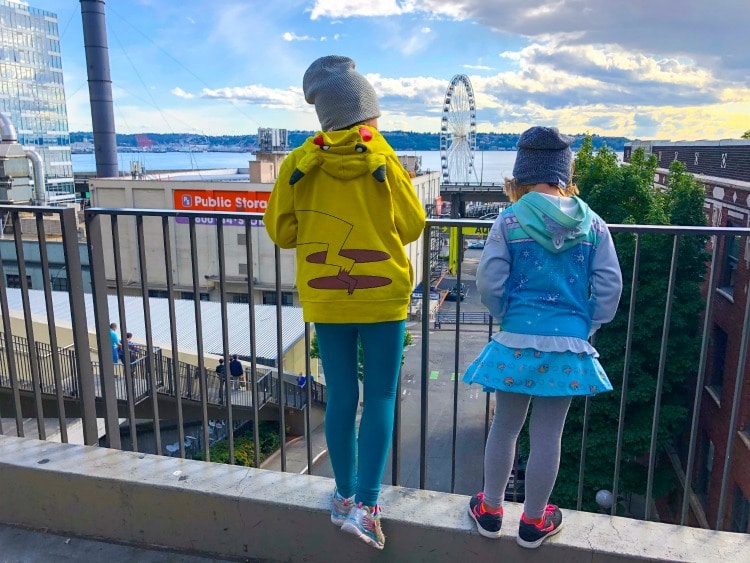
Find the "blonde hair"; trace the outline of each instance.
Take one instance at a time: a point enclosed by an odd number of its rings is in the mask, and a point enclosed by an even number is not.
[[[525,185],[519,184],[515,178],[505,178],[505,191],[512,203],[516,202],[524,195],[533,189],[534,185],[529,184]],[[572,180],[574,169],[574,163],[571,167],[571,179],[564,189],[552,184],[548,184],[557,188],[562,197],[571,197],[579,194],[579,190],[577,186]]]

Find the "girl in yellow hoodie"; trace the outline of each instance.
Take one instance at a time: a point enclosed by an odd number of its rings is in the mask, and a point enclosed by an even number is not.
[[[381,510],[377,502],[392,434],[397,381],[400,368],[407,312],[414,281],[412,268],[403,246],[421,237],[426,218],[409,176],[376,126],[380,114],[377,96],[366,78],[355,70],[355,62],[344,56],[327,56],[314,61],[304,75],[303,86],[306,102],[314,104],[323,129],[284,159],[263,220],[271,239],[281,248],[296,248],[297,284],[305,321],[314,323],[327,383],[326,438],[336,483],[332,501],[331,522],[376,548],[383,549],[385,540],[380,523]],[[364,402],[358,438],[354,427],[359,400],[357,339],[362,342],[364,370]]]

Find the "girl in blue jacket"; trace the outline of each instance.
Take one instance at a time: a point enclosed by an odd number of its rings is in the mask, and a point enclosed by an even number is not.
[[[556,128],[534,127],[521,134],[512,178],[505,187],[513,204],[498,217],[490,231],[477,272],[477,285],[482,301],[501,327],[463,376],[466,383],[479,383],[496,394],[495,414],[486,445],[484,467],[485,489],[470,499],[469,512],[483,537],[500,538],[503,510],[503,496],[514,460],[517,438],[524,424],[532,397],[534,404],[530,420],[530,453],[526,468],[524,512],[520,521],[517,541],[522,547],[535,548],[562,528],[561,509],[548,503],[559,469],[561,436],[572,397],[590,395],[613,390],[588,337],[615,315],[622,288],[622,278],[612,239],[604,221],[576,196],[578,189],[571,183],[572,167],[571,137],[560,134]]]

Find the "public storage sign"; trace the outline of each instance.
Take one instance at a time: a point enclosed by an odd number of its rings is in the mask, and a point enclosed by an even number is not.
[[[174,210],[224,212],[243,212],[264,213],[267,207],[270,192],[218,190],[174,190],[173,195]],[[245,219],[229,218],[223,221],[224,226],[245,226]],[[195,225],[215,225],[217,219],[206,217],[197,217]],[[186,217],[176,217],[176,223],[188,224],[190,220]],[[250,221],[251,226],[263,226],[262,220],[254,219]]]

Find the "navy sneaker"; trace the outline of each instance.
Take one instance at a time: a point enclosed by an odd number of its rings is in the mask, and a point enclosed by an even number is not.
[[[496,539],[501,536],[501,530],[503,514],[502,507],[496,512],[490,512],[485,509],[483,504],[484,494],[480,492],[472,497],[469,504],[469,514],[476,523],[479,534],[485,537]]]
[[[517,538],[517,543],[522,547],[531,549],[539,547],[546,539],[558,533],[562,527],[562,514],[559,508],[554,505],[547,505],[541,523],[537,524],[532,523],[526,520],[525,514],[522,515]]]

